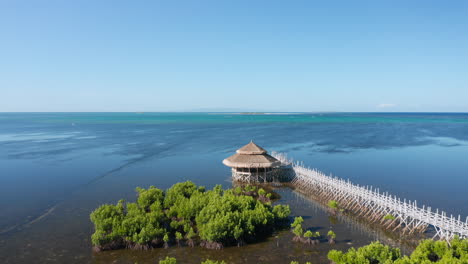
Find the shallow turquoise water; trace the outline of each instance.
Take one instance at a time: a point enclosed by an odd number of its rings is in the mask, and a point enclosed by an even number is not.
[[[424,113],[314,113],[244,115],[233,113],[0,113],[0,255],[12,262],[23,262],[40,257],[39,262],[80,260],[80,256],[87,262],[101,259],[91,256],[88,239],[93,229],[87,217],[90,211],[103,202],[114,202],[121,198],[134,199],[134,187],[154,185],[165,188],[176,182],[189,179],[199,184],[210,186],[220,183],[227,187],[231,185],[228,168],[222,165],[221,160],[252,139],[266,149],[284,152],[310,166],[364,185],[373,185],[394,194],[455,214],[468,215],[468,198],[465,194],[468,181],[468,114]],[[364,238],[351,232],[348,239],[364,242]],[[53,256],[59,249],[67,251],[61,256]],[[296,214],[308,213],[298,208]],[[254,259],[244,263],[255,263]]]

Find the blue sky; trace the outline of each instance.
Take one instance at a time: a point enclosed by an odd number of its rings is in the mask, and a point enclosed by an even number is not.
[[[195,110],[296,111],[445,111],[468,112],[468,1],[163,1],[20,1],[6,0],[0,2],[0,111],[191,111]]]

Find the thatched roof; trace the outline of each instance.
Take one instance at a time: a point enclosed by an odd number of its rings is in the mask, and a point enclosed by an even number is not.
[[[251,142],[241,148],[236,151],[239,154],[249,154],[254,155],[258,154],[259,155],[268,153],[267,152],[267,151],[256,144],[252,141]]]
[[[275,158],[267,154],[267,151],[254,143],[250,141],[250,143],[236,151],[237,153],[223,160],[223,164],[230,167],[243,168],[267,168],[279,166],[282,163]]]

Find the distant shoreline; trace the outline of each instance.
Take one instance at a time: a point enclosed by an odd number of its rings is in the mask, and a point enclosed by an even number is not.
[[[227,114],[236,115],[296,115],[305,114],[307,113],[295,112],[213,112],[209,113],[208,111],[208,114],[217,115],[223,115]]]

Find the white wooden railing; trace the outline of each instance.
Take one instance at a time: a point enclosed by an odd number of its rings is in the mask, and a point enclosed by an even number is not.
[[[457,236],[461,238],[468,238],[468,216],[464,222],[460,216],[456,217],[452,215],[448,216],[444,211],[434,210],[430,207],[424,206],[418,207],[416,200],[412,201],[399,198],[386,192],[382,192],[377,188],[370,186],[361,186],[337,177],[328,176],[321,172],[315,169],[306,168],[303,164],[289,160],[286,156],[280,153],[272,153],[273,156],[292,169],[293,175],[291,183],[302,192],[307,194],[323,202],[327,202],[331,200],[336,200],[341,208],[366,218],[372,222],[376,222],[384,227],[395,231],[399,230],[405,234],[411,234],[417,232],[424,232],[430,226],[434,227],[435,231],[433,238],[444,239],[448,241]]]

